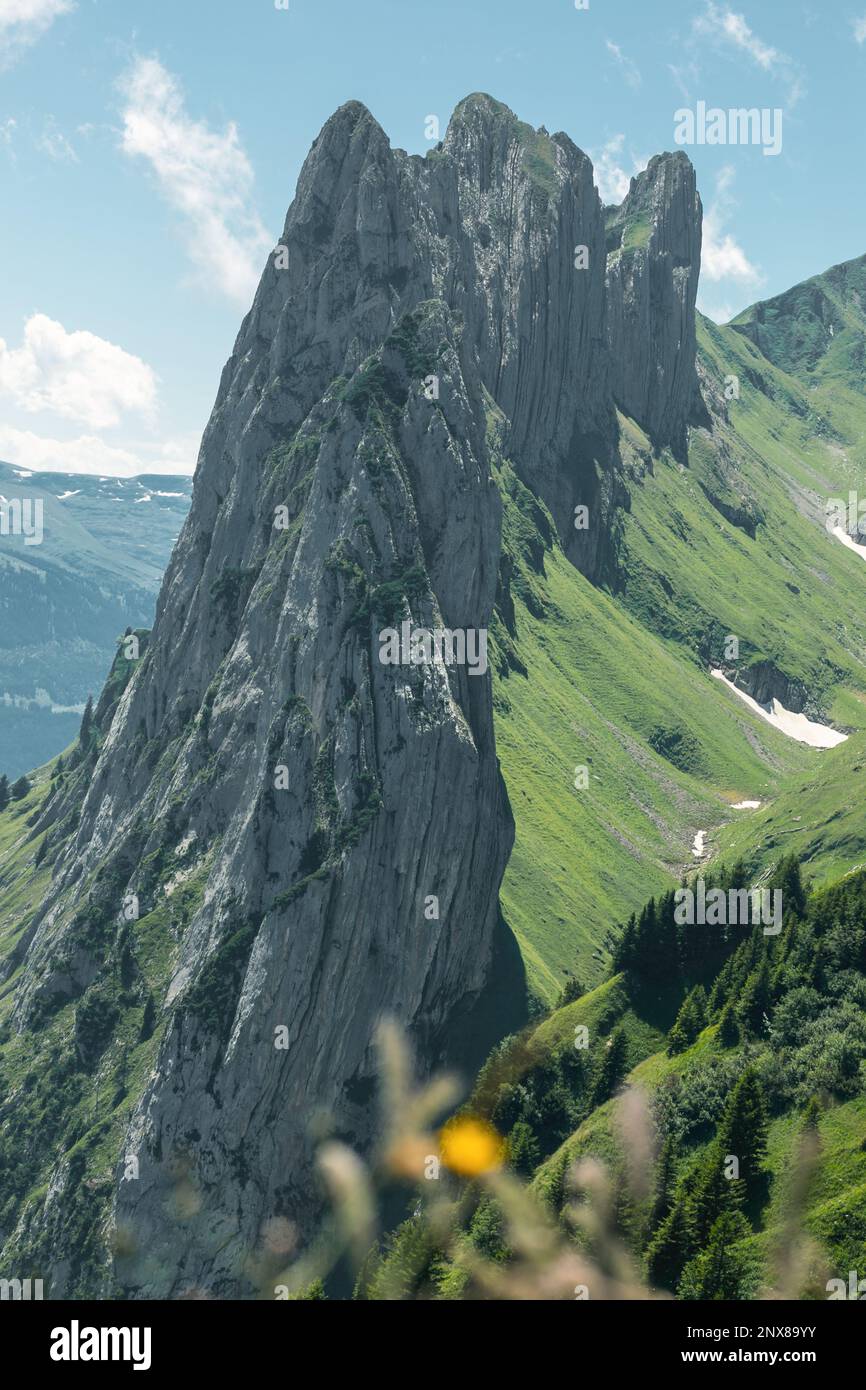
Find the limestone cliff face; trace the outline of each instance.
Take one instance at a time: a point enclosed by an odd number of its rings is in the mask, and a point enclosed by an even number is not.
[[[653,157],[645,171],[633,179],[628,196],[619,208],[608,210],[608,239],[606,332],[612,368],[613,391],[619,409],[639,422],[656,445],[683,449],[687,424],[697,399],[695,306],[700,265],[702,216],[693,167],[684,152]]]
[[[651,218],[648,247],[605,260],[605,224],[589,161],[565,136],[533,131],[488,96],[458,106],[442,145],[424,160],[393,149],[366,108],[350,102],[327,123],[308,156],[284,230],[226,366],[201,450],[191,511],[166,576],[151,637],[112,717],[73,835],[59,851],[51,895],[21,949],[25,963],[15,1002],[18,1026],[33,1024],[49,1000],[79,998],[97,985],[105,964],[88,923],[116,918],[131,894],[146,916],[186,883],[201,888],[158,1009],[165,1036],[118,1156],[111,1226],[120,1232],[114,1286],[135,1297],[175,1296],[193,1286],[225,1297],[250,1292],[249,1268],[266,1220],[284,1214],[307,1236],[317,1217],[311,1168],[312,1120],[321,1112],[361,1145],[373,1138],[373,1035],[378,1018],[390,1014],[411,1031],[423,1070],[453,1055],[491,979],[497,940],[498,893],[514,830],[494,744],[490,673],[437,661],[389,666],[380,660],[380,632],[403,625],[477,631],[490,625],[500,574],[500,500],[491,476],[491,447],[502,448],[553,514],[567,554],[594,579],[610,569],[614,511],[625,495],[617,470],[616,402],[661,439],[674,439],[686,414],[694,367],[693,309],[700,213],[687,160],[663,158],[634,185],[620,218],[626,233],[639,208]],[[183,1220],[171,1202],[180,1173],[197,1195]],[[593,526],[574,530],[576,504],[590,505]],[[63,1296],[64,1265],[58,1255],[53,1296]],[[487,429],[493,407],[506,435]],[[140,1175],[123,1178],[130,1155]]]

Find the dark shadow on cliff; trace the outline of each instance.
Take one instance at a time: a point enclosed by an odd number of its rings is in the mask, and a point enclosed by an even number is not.
[[[518,944],[502,913],[500,905],[494,936],[492,964],[486,987],[472,1002],[460,1005],[449,1023],[447,1034],[441,1037],[441,1053],[445,1065],[456,1072],[467,1085],[471,1085],[492,1049],[505,1037],[522,1029],[528,1020],[526,972]]]

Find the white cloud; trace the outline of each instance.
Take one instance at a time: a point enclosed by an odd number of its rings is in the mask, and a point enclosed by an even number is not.
[[[87,331],[67,332],[64,326],[43,314],[35,314],[26,322],[22,346],[13,350],[0,338],[0,391],[9,395],[18,406],[29,413],[46,410],[94,429],[103,429],[118,424],[122,413],[130,411],[149,416],[155,407],[157,379],[152,369],[139,358]]]
[[[35,142],[38,148],[56,162],[78,163],[77,153],[69,140],[59,129],[53,116],[49,116],[46,120],[42,134]]]
[[[735,309],[730,303],[725,302],[720,304],[710,305],[703,303],[699,306],[701,312],[706,317],[718,324],[724,324],[729,323],[731,319],[735,317],[739,310]]]
[[[17,127],[17,121],[11,117],[0,122],[0,149],[5,150],[7,157],[12,164],[16,164],[16,156],[14,148],[14,140]]]
[[[691,101],[691,88],[699,79],[699,71],[697,65],[692,61],[680,65],[674,64],[668,64],[668,69],[675,83],[686,101]]]
[[[726,5],[720,5],[711,0],[707,0],[705,11],[693,21],[693,30],[696,35],[733,48],[739,55],[744,55],[765,72],[773,76],[782,78],[788,85],[788,102],[791,107],[804,95],[804,89],[798,66],[791,57],[760,38],[751,28],[742,13],[737,13]]]
[[[701,276],[713,282],[731,280],[742,286],[756,287],[762,283],[764,277],[760,271],[749,259],[746,253],[733,235],[725,230],[725,226],[735,206],[730,190],[734,177],[733,166],[727,165],[722,168],[717,177],[714,197],[704,216]]]
[[[639,88],[642,83],[641,73],[634,61],[625,55],[620,46],[608,39],[606,45],[608,51],[612,56],[620,69],[626,84],[635,89]]]
[[[853,20],[852,23],[856,42],[861,45],[866,41],[866,14],[864,17]]]
[[[704,223],[704,237],[702,257],[702,272],[705,277],[713,281],[733,279],[743,283],[759,284],[762,278],[760,272],[752,265],[743,249],[731,234],[716,232],[709,215]]]
[[[0,69],[9,66],[25,48],[36,42],[50,27],[55,19],[74,10],[73,0],[0,0]]]
[[[745,15],[736,13],[729,7],[706,0],[706,9],[692,23],[692,31],[697,36],[731,48],[736,53],[747,58],[764,72],[788,84],[787,105],[793,108],[805,93],[801,66],[792,58],[758,36],[746,22]]]
[[[625,138],[624,134],[617,134],[607,142],[600,153],[592,156],[594,169],[594,179],[603,203],[607,205],[619,205],[628,193],[632,176],[646,168],[648,160],[635,157],[633,153],[627,161],[623,157]]]
[[[705,13],[694,20],[694,27],[697,32],[728,41],[767,71],[771,71],[782,57],[778,50],[759,39],[750,28],[742,14],[737,14],[725,7],[718,6],[710,0]]]
[[[187,249],[200,281],[247,308],[262,270],[264,257],[274,244],[250,203],[254,174],[233,122],[222,132],[212,130],[204,121],[194,120],[186,110],[183,93],[177,79],[155,58],[138,58],[121,85],[125,99],[122,147],[127,155],[146,159],[157,177],[163,196],[183,217],[187,225]]]
[[[191,474],[194,470],[199,440],[194,437],[147,445],[113,446],[96,436],[84,435],[68,440],[58,440],[0,424],[0,458],[22,469],[34,472],[65,472],[104,476],[130,477],[143,473],[166,475]]]

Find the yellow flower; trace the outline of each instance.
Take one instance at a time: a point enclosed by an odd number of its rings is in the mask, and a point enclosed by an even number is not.
[[[442,1161],[448,1168],[464,1177],[477,1177],[496,1170],[502,1166],[505,1156],[505,1143],[495,1129],[484,1120],[467,1116],[458,1116],[448,1122],[440,1132],[440,1145]]]

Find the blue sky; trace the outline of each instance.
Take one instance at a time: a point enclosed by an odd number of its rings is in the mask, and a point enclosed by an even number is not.
[[[866,252],[866,195],[859,99],[866,75],[866,0],[823,0],[589,0],[588,10],[562,0],[292,0],[286,10],[262,0],[0,0],[0,456],[22,466],[98,472],[191,471],[222,368],[270,247],[278,238],[303,158],[328,115],[350,97],[365,101],[396,146],[423,154],[427,117],[438,115],[443,134],[453,106],[471,91],[487,90],[532,124],[565,131],[593,157],[605,201],[620,201],[630,175],[657,151],[674,148],[675,111],[698,105],[782,109],[784,139],[777,158],[752,145],[692,146],[707,218],[700,304],[719,319],[834,264]]]

